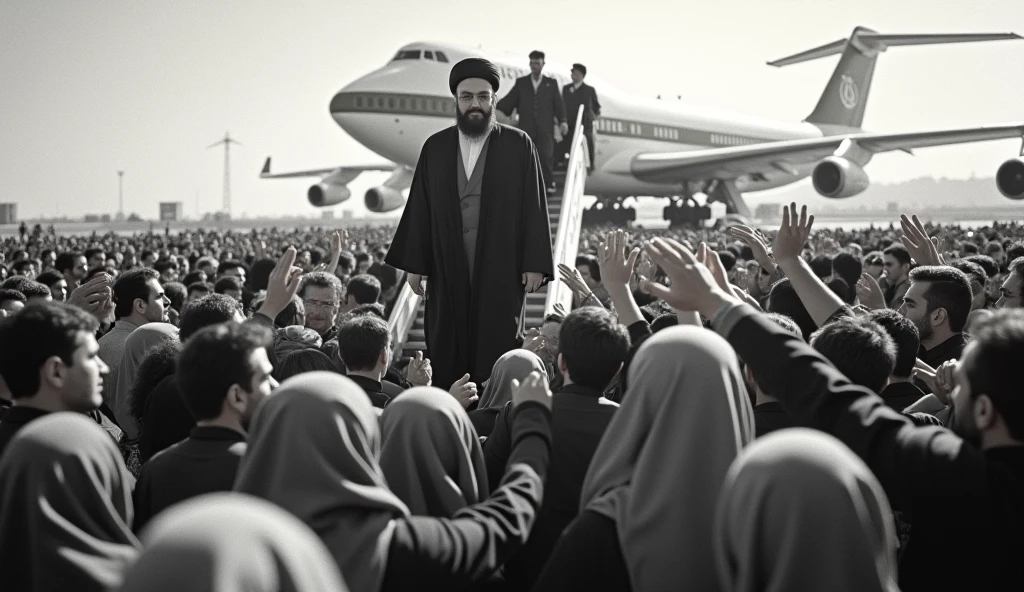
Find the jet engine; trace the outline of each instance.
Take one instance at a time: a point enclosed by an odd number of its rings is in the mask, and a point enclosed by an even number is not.
[[[347,186],[343,185],[327,183],[320,183],[310,187],[307,193],[308,200],[310,204],[316,207],[322,207],[335,205],[344,201],[350,197],[351,193]]]
[[[397,209],[401,207],[405,204],[405,200],[400,190],[385,185],[381,185],[370,189],[366,192],[364,201],[366,207],[370,212],[379,213],[389,212]]]
[[[812,182],[815,189],[820,195],[831,198],[844,198],[856,195],[864,191],[869,185],[870,181],[862,167],[848,159],[838,156],[828,156],[815,166],[812,173]]]
[[[1004,196],[1010,199],[1017,200],[1024,199],[1024,158],[1019,158],[1006,161],[999,168],[996,174],[996,183],[999,190]]]

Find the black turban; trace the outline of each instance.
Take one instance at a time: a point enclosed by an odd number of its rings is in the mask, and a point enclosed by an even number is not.
[[[470,78],[478,78],[483,79],[490,83],[492,90],[496,93],[499,88],[500,78],[497,68],[490,62],[484,59],[478,58],[467,58],[457,63],[452,69],[449,80],[450,90],[454,97],[459,83]]]

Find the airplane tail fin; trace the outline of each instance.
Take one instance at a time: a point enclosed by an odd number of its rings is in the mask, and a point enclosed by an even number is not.
[[[814,110],[804,121],[818,125],[857,128],[861,126],[878,54],[893,46],[941,44],[1016,39],[1022,39],[1019,35],[1012,33],[973,34],[881,34],[864,27],[856,27],[848,39],[842,39],[768,63],[772,66],[781,67],[834,55],[841,54],[840,60]]]

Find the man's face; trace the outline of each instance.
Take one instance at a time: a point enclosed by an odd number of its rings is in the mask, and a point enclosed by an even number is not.
[[[909,268],[909,265],[902,264],[892,255],[886,254],[883,258],[884,271],[887,279],[891,285],[897,285],[906,279]]]
[[[68,286],[66,280],[62,279],[50,286],[51,295],[54,301],[65,302],[68,294]]]
[[[760,290],[763,294],[767,294],[769,291],[771,286],[769,285],[771,277],[771,273],[759,265],[758,266],[757,284]]]
[[[584,75],[577,70],[573,69],[570,73],[573,84],[578,84],[583,81]]]
[[[85,255],[75,258],[73,266],[71,270],[71,274],[74,279],[79,282],[84,279],[88,271],[87,262]]]
[[[223,292],[224,295],[234,299],[241,304],[243,295],[241,290],[230,289]]]
[[[586,285],[592,290],[596,289],[599,285],[601,283],[594,279],[591,273],[589,266],[585,265],[578,265],[577,269]]]
[[[26,277],[27,279],[34,280],[37,274],[37,271],[34,263],[30,263],[21,267],[19,275]]]
[[[152,322],[168,322],[167,312],[170,302],[158,280],[152,279],[146,282],[150,292],[149,297],[144,315],[147,321]]]
[[[530,66],[531,72],[534,77],[539,77],[546,62],[542,59],[530,59]]]
[[[971,283],[972,295],[972,311],[984,308],[987,303],[987,293],[986,293],[983,285],[978,281],[972,279]]]
[[[244,285],[246,277],[245,270],[240,267],[234,267],[226,270],[220,277],[237,277],[242,284]]]
[[[361,275],[367,273],[370,266],[370,262],[368,259],[359,262],[357,268],[357,275]]]
[[[109,368],[99,357],[99,346],[95,338],[91,333],[80,332],[77,341],[79,346],[73,351],[71,364],[64,366],[64,379],[60,389],[61,398],[66,410],[83,413],[98,409],[103,402],[102,391],[102,377],[109,372]]]
[[[934,330],[930,320],[930,316],[927,312],[927,304],[924,295],[929,285],[927,282],[912,282],[904,298],[904,301],[899,310],[899,312],[916,326],[919,332],[921,340],[929,339],[933,334]]]
[[[215,267],[208,261],[197,267],[197,269],[206,273],[208,277],[214,275],[216,271]]]
[[[972,392],[966,370],[973,367],[977,354],[977,348],[975,343],[968,343],[954,373],[954,388],[951,395],[955,417],[954,429],[957,434],[966,441],[975,446],[980,448],[981,442],[981,433],[974,418],[973,409]]]
[[[1021,308],[1024,304],[1022,304],[1022,289],[1024,289],[1021,276],[1015,272],[1011,272],[1007,277],[1000,288],[1000,295],[996,305],[999,308]]]
[[[87,264],[90,269],[95,267],[99,267],[104,265],[105,261],[105,254],[101,252],[95,254],[90,258],[88,259]]]
[[[489,132],[494,123],[494,95],[490,83],[482,79],[472,78],[461,81],[456,90],[457,112],[457,124],[460,130],[469,137],[478,138]]]
[[[884,272],[884,265],[880,263],[878,264],[870,265],[866,265],[864,268],[865,272],[872,276],[876,280],[880,280]]]
[[[53,251],[49,251],[44,254],[42,260],[44,269],[51,269],[54,267],[56,260],[56,255]]]
[[[171,282],[176,282],[179,278],[179,274],[176,268],[172,267],[165,269],[161,275],[161,279],[164,283]]]
[[[254,369],[254,374],[245,394],[246,400],[246,405],[240,419],[243,428],[248,429],[254,416],[260,405],[279,384],[271,375],[273,367],[264,348],[259,348],[250,353],[248,363],[250,368]]]
[[[329,287],[315,286],[307,286],[303,296],[303,303],[306,311],[305,326],[323,334],[330,330],[340,309],[340,299],[335,290]]]

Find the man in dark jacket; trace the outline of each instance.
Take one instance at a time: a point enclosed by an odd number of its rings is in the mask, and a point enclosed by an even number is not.
[[[564,138],[568,132],[565,108],[555,78],[541,75],[545,62],[545,53],[533,50],[530,55],[531,75],[518,78],[510,92],[497,103],[497,109],[509,117],[514,110],[519,113],[518,127],[529,135],[535,145],[540,159],[543,180],[549,193],[554,191],[553,165],[554,143],[554,128],[556,121]]]
[[[571,143],[574,137],[578,110],[580,106],[584,107],[583,122],[583,132],[586,138],[589,157],[589,167],[592,172],[595,166],[593,125],[596,118],[600,116],[601,107],[595,89],[584,82],[587,70],[583,64],[575,63],[571,71],[572,83],[567,85],[563,88],[562,95],[569,126],[569,133],[565,135],[558,153],[560,161],[566,159],[571,149]]]

